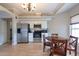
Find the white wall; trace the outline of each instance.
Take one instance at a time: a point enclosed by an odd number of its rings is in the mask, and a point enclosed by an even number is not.
[[[0,19],[0,45],[4,44],[7,40],[7,25],[6,21]]]
[[[69,25],[70,21],[68,16],[69,15],[65,13],[63,14],[57,15],[53,18],[52,19],[52,20],[48,22],[48,27],[49,35],[53,33],[58,33],[60,35],[58,36],[69,37]]]

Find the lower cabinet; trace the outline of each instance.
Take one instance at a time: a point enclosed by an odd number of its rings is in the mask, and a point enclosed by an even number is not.
[[[33,33],[29,33],[29,42],[33,42]]]

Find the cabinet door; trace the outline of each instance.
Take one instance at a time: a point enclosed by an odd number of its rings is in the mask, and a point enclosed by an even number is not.
[[[29,42],[33,42],[33,33],[29,33]]]

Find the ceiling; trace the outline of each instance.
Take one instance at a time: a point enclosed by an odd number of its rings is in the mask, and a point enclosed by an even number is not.
[[[0,13],[0,18],[4,18],[5,16],[5,18],[10,17],[10,14],[6,12],[2,11]]]
[[[29,11],[23,9],[21,5],[23,4],[21,3],[0,3],[0,5],[6,8],[10,11],[19,16],[40,16],[38,15],[45,16],[49,16],[54,15],[60,13],[65,12],[69,10],[79,4],[77,3],[35,3],[36,5],[35,10],[31,12],[27,12]]]

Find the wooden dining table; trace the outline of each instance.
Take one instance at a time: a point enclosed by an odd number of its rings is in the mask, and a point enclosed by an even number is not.
[[[66,43],[67,44],[68,41],[69,39],[68,38],[60,37],[59,35],[58,37],[52,37],[52,36],[48,36],[48,37],[46,37],[47,40],[51,42],[51,46],[52,46],[52,42],[55,43],[59,42],[59,43],[63,43],[63,44]],[[67,52],[67,45],[66,45],[66,47],[65,47],[65,52]],[[55,44],[55,47],[57,47],[57,45]],[[51,51],[50,54],[51,54]],[[66,53],[65,54],[66,55]],[[54,42],[53,42],[54,41]]]
[[[66,40],[67,40],[68,42],[69,38],[67,38],[59,36],[58,37],[48,36],[49,37],[44,37],[49,41],[50,41],[54,39],[57,40],[63,40],[61,41]]]

